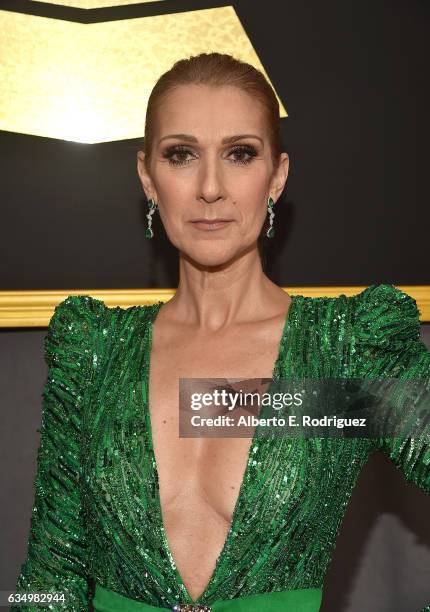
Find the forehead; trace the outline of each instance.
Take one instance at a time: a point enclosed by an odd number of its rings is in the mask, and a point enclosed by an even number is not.
[[[260,102],[246,92],[234,86],[225,86],[217,87],[205,85],[190,85],[180,85],[168,94],[160,106],[158,116],[158,130],[161,137],[170,133],[177,133],[184,132],[195,135],[200,139],[226,136],[241,133],[254,133],[264,138],[265,132],[265,126],[263,110]]]

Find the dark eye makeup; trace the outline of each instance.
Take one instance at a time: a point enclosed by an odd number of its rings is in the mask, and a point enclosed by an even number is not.
[[[165,150],[162,154],[163,158],[167,159],[171,165],[178,166],[182,166],[191,162],[193,158],[186,158],[187,154],[193,155],[192,151],[183,145],[177,144],[179,145],[172,145]],[[235,164],[246,165],[251,163],[252,159],[259,154],[254,146],[247,144],[242,145],[238,145],[230,149],[229,156],[232,155],[239,156],[243,159],[236,159],[231,162]],[[244,158],[245,155],[249,157]]]

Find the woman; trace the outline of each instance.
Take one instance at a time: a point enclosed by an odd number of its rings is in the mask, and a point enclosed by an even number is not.
[[[274,229],[274,207],[287,181],[289,158],[280,145],[278,102],[268,82],[258,70],[227,55],[212,52],[178,62],[156,84],[148,104],[144,150],[138,152],[138,173],[149,202],[148,237],[153,237],[152,216],[157,209],[168,236],[179,252],[180,282],[170,302],[125,309],[106,307],[102,301],[88,296],[70,296],[58,305],[50,322],[45,347],[49,373],[45,389],[35,502],[27,557],[18,579],[17,591],[60,592],[54,608],[87,611],[92,597],[90,582],[95,581],[94,609],[100,612],[161,610],[272,611],[315,612],[320,609],[324,576],[332,554],[340,524],[355,483],[370,453],[378,448],[387,452],[408,479],[430,493],[430,472],[420,439],[403,452],[389,439],[287,438],[178,438],[178,382],[180,378],[385,377],[430,378],[430,354],[419,338],[419,313],[414,299],[391,285],[373,285],[351,298],[289,296],[263,273],[259,242]],[[36,605],[15,604],[11,610],[36,609]]]

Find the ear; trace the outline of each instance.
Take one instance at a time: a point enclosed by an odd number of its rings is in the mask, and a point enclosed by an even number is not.
[[[287,180],[289,169],[289,158],[288,153],[284,152],[280,155],[278,168],[275,171],[270,187],[270,192],[273,198],[276,202],[279,197],[284,189]]]
[[[137,154],[137,169],[140,180],[147,199],[151,198],[151,197],[157,200],[156,195],[152,181],[150,176],[145,166],[144,159],[145,161],[145,154],[143,150],[139,150]]]

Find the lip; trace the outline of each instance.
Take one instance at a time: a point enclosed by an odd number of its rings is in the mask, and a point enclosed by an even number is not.
[[[228,225],[232,220],[227,219],[218,219],[211,220],[199,219],[191,222],[195,228],[203,230],[210,231],[222,228]]]

